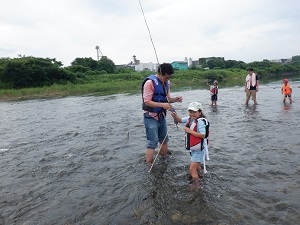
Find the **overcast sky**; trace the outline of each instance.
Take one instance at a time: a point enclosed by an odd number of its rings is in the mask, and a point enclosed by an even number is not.
[[[202,57],[218,56],[246,62],[259,61],[265,59],[272,59],[289,58],[295,55],[300,55],[300,0],[163,0],[141,0],[141,2],[158,56],[159,63],[177,61],[182,61],[186,57],[196,60]],[[97,56],[95,47],[99,45],[101,52],[117,64],[124,64],[129,63],[134,55],[142,62],[157,62],[154,51],[138,0],[2,0],[0,10],[0,57],[17,58],[19,54],[29,56],[48,58],[55,58],[67,67],[76,57],[91,57],[96,60]]]

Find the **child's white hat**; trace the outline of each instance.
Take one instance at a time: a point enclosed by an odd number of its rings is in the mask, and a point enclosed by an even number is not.
[[[202,112],[202,104],[198,102],[191,102],[189,105],[188,109],[187,110],[197,111],[201,110]]]

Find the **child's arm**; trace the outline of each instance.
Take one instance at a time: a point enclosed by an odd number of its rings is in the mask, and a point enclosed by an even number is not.
[[[189,133],[194,136],[200,138],[205,138],[206,135],[198,132],[196,132],[187,127],[185,127],[183,128],[186,133]]]
[[[182,118],[179,117],[175,111],[170,112],[172,113],[172,117],[175,118],[173,119],[180,123],[182,123]]]

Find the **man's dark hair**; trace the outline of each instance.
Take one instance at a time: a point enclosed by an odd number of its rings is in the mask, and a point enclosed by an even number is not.
[[[160,64],[157,71],[159,73],[163,76],[166,74],[174,74],[174,71],[172,65],[169,63],[162,63],[164,64]]]
[[[253,68],[248,68],[247,71],[253,71]]]

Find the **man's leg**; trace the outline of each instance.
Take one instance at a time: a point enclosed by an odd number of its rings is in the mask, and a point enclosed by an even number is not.
[[[168,143],[165,143],[161,145],[160,154],[162,156],[166,156],[166,155],[168,151]]]
[[[247,89],[246,92],[246,105],[248,105],[251,93],[250,90]]]
[[[155,150],[150,148],[147,148],[146,151],[146,163],[152,163],[154,154],[155,152]]]
[[[252,99],[254,103],[255,106],[257,104],[256,97],[256,90],[251,90]]]
[[[158,141],[158,125],[157,121],[153,118],[149,117],[144,117],[144,123],[146,130],[146,136],[147,140],[146,147],[146,160],[145,158],[146,163],[152,163],[154,154],[155,152],[155,148],[157,147]]]
[[[160,154],[161,156],[165,156],[168,152],[168,143],[169,139],[167,129],[168,129],[167,127],[166,118],[164,117],[162,118],[160,118],[160,128],[158,132],[158,139],[161,145],[160,146]]]

